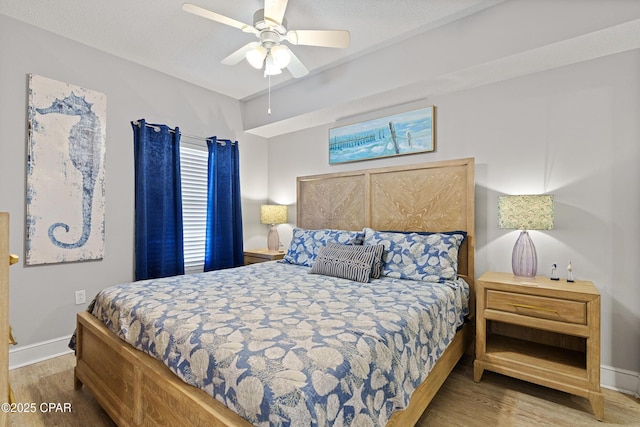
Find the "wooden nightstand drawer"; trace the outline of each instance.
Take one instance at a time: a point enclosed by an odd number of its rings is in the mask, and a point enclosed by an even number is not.
[[[486,296],[486,308],[513,313],[526,316],[554,320],[571,323],[586,325],[587,321],[587,307],[585,302],[567,300],[529,295],[517,293],[492,290],[488,289]]]

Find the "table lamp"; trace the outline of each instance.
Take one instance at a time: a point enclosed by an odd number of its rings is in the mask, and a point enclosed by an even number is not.
[[[287,206],[283,205],[261,205],[260,218],[261,224],[269,224],[270,226],[267,242],[267,246],[270,251],[278,251],[280,243],[277,228],[277,224],[287,223],[288,215],[287,210]]]
[[[498,202],[499,228],[504,229],[517,229],[522,230],[514,246],[512,256],[512,269],[515,276],[524,277],[535,277],[537,270],[537,255],[535,246],[526,230],[548,230],[554,228],[554,208],[552,195],[509,195],[499,197]]]

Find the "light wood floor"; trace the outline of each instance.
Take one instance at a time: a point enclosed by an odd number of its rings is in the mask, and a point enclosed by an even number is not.
[[[588,400],[485,371],[481,383],[474,383],[470,359],[463,359],[454,370],[417,424],[421,427],[458,426],[480,426],[499,427],[540,426],[640,426],[640,400],[624,394],[605,389],[605,422],[598,422],[593,418]],[[73,368],[75,364],[75,357],[71,354],[10,371],[10,378],[17,402],[35,403],[39,410],[42,403],[57,403],[62,404],[71,403],[72,413],[60,412],[11,414],[9,424],[16,427],[59,426],[71,427],[80,426],[104,427],[116,426],[85,389],[73,390]]]

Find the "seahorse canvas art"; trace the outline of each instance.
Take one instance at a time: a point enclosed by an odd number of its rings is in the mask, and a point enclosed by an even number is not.
[[[26,265],[33,265],[102,259],[104,255],[105,189],[104,185],[105,169],[104,165],[106,136],[106,94],[36,75],[29,74],[29,131],[27,169],[27,218]]]

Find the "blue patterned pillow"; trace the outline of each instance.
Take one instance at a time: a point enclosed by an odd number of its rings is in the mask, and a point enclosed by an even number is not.
[[[320,248],[327,245],[327,243],[335,243],[349,245],[362,245],[364,237],[364,231],[355,231],[324,229],[316,230],[310,230],[299,228],[294,228],[292,238],[287,252],[282,261],[287,263],[311,267],[316,259]]]
[[[438,234],[452,235],[453,234],[459,234],[463,235],[463,242],[467,235],[467,231],[447,231],[441,232],[419,231],[406,231],[386,230],[381,231],[383,232],[387,232],[405,234],[409,234],[414,233],[425,236],[427,235]]]
[[[310,274],[319,274],[361,282],[369,282],[376,253],[372,250],[363,250],[365,246],[344,245],[329,243],[327,245],[320,248],[316,259],[309,271]],[[375,246],[368,246],[368,248],[375,248]],[[383,249],[380,245],[380,253]]]
[[[385,251],[382,258],[384,265],[382,275],[395,278],[408,279],[432,282],[442,282],[446,280],[453,280],[457,278],[458,258],[458,250],[466,236],[462,233],[432,233],[428,234],[408,233],[380,232],[366,227],[364,245],[384,245]]]

